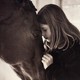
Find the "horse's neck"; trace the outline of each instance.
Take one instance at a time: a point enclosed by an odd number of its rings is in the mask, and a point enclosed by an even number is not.
[[[5,61],[0,58],[0,80],[21,80],[19,76],[17,75],[13,69],[10,64],[6,63]]]

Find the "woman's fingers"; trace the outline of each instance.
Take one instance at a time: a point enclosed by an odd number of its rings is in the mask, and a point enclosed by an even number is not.
[[[42,62],[43,64],[45,69],[53,63],[53,58],[50,54],[46,54],[45,55],[44,54],[42,58]]]
[[[43,63],[44,69],[46,69],[48,67],[45,61],[44,60],[40,61]]]
[[[49,54],[48,53],[45,55],[52,59],[53,57]]]

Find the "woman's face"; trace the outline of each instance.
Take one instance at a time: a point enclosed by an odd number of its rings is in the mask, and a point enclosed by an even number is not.
[[[48,25],[46,24],[41,24],[42,36],[45,36],[43,37],[47,39],[50,40],[51,36],[51,31]]]

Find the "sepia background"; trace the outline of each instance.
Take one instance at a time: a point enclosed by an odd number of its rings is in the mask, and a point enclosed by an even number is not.
[[[80,31],[80,0],[32,0],[33,3],[37,9],[39,11],[44,5],[49,4],[55,4],[61,7],[65,13],[70,22],[73,23]]]

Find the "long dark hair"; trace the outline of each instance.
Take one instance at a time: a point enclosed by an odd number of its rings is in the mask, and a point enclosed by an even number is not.
[[[51,44],[50,45],[51,49],[58,49],[56,48],[66,50],[69,46],[70,48],[70,39],[72,42],[71,47],[76,41],[80,42],[80,33],[78,29],[71,23],[70,23],[65,14],[62,10],[61,8],[56,5],[52,4],[49,4],[45,6],[38,12],[38,21],[42,24],[48,24],[51,30],[52,35],[51,38]]]
[[[1,7],[0,8],[0,15],[1,13],[0,20],[0,57],[6,62],[12,65],[17,74],[19,74],[20,77],[24,80],[44,80],[44,71],[43,66],[41,62],[41,60],[43,53],[44,50],[41,36],[41,31],[39,25],[37,21],[36,14],[36,10],[34,6],[31,1],[27,0],[1,0],[0,3]]]

